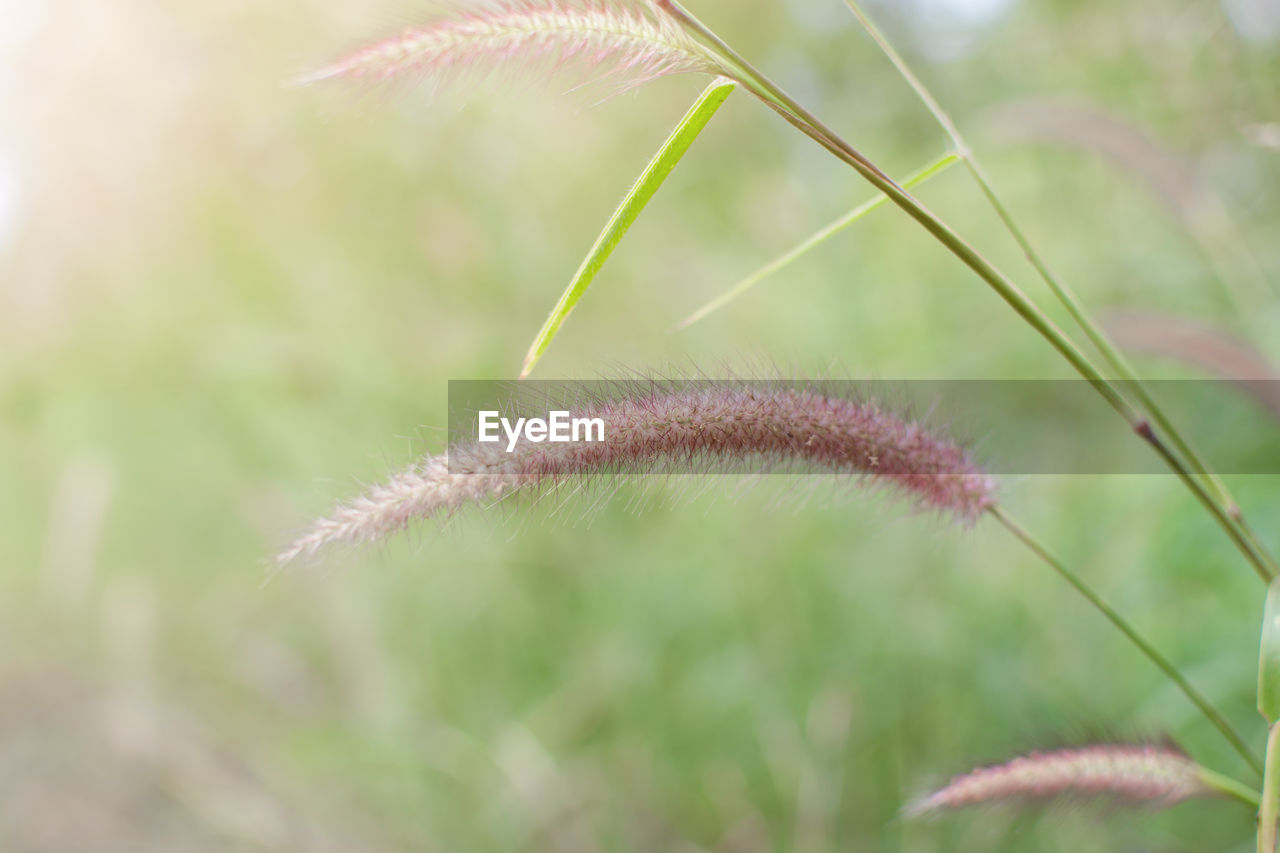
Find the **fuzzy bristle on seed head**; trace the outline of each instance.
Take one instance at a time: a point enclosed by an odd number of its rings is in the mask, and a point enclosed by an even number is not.
[[[465,505],[490,503],[512,494],[549,488],[567,480],[653,473],[698,473],[710,470],[752,473],[799,465],[807,470],[852,475],[859,484],[896,490],[919,508],[938,511],[968,523],[994,504],[995,482],[978,467],[962,447],[917,423],[889,414],[874,403],[833,396],[812,390],[725,384],[696,385],[690,390],[655,389],[646,383],[634,383],[615,398],[581,405],[572,416],[601,419],[605,427],[602,442],[520,443],[510,453],[502,443],[458,443],[442,456],[431,456],[316,523],[277,558],[281,564],[312,555],[329,543],[373,541],[419,520],[442,517]]]
[[[589,71],[593,80],[611,79],[624,88],[670,74],[694,72],[723,73],[715,57],[648,0],[498,0],[467,4],[453,0],[445,4],[445,12],[428,22],[368,46],[297,80],[301,84],[337,79],[378,83],[449,78],[505,67],[545,66],[553,71],[574,63]]]
[[[956,777],[941,789],[908,807],[905,812],[911,816],[921,816],[973,806],[999,803],[1110,798],[1133,804],[1167,807],[1192,797],[1212,794],[1202,781],[1199,766],[1175,749],[1163,745],[1141,744],[1137,745],[1096,745],[1083,748],[1031,753],[1003,764],[984,767]]]

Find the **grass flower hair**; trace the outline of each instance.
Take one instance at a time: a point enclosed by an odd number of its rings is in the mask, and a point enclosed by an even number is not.
[[[554,70],[576,63],[592,67],[592,79],[613,78],[632,86],[669,74],[693,72],[719,73],[719,65],[710,53],[665,14],[645,0],[495,0],[472,4],[468,10],[454,0],[433,20],[366,47],[299,79],[302,84],[337,78],[387,83],[401,80],[454,78],[515,63],[525,66],[545,63]]]
[[[981,768],[954,778],[946,786],[907,808],[910,816],[921,816],[978,805],[1014,802],[1020,803],[1109,798],[1131,804],[1167,807],[1189,798],[1219,793],[1211,785],[1214,778],[1179,751],[1169,746],[1147,744],[1143,745],[1099,745],[1049,752],[1035,752],[1002,764]]]
[[[418,520],[442,517],[465,505],[489,503],[512,494],[540,490],[566,481],[621,474],[776,470],[789,466],[851,475],[867,486],[887,487],[901,493],[920,509],[941,511],[969,523],[994,504],[995,482],[981,471],[961,446],[915,423],[887,413],[874,403],[847,399],[800,388],[700,382],[673,390],[639,382],[621,384],[620,396],[582,406],[573,415],[600,419],[604,424],[603,441],[552,444],[520,441],[509,451],[502,443],[455,443],[444,456],[431,456],[318,521],[277,558],[283,563],[314,554],[329,543],[372,541]]]

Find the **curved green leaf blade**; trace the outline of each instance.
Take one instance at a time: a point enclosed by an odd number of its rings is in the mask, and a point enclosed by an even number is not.
[[[546,350],[566,319],[585,293],[609,257],[648,203],[737,84],[725,78],[718,78],[699,97],[646,167],[615,211],[548,317],[525,357],[521,378],[527,377]]]
[[[761,281],[780,270],[881,206],[888,200],[885,195],[880,194],[817,232],[790,250],[771,261],[735,285],[688,316],[674,327],[673,331],[679,331],[697,322],[730,302]],[[919,170],[903,180],[901,186],[908,189],[943,171],[960,159],[956,153],[948,153],[938,160]]]
[[[1271,583],[1268,592],[1262,625],[1259,660],[1258,709],[1270,724],[1275,724],[1280,718],[1280,578]]]

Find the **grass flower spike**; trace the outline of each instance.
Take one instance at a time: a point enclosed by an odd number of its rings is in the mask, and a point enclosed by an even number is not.
[[[1205,781],[1204,771],[1192,760],[1170,746],[1149,745],[1098,745],[1075,749],[1030,754],[1003,764],[982,768],[957,777],[940,790],[922,799],[907,809],[908,815],[919,816],[977,805],[1012,802],[1090,799],[1108,797],[1129,803],[1165,807],[1196,796],[1207,796],[1216,792]]]
[[[391,82],[412,79],[446,79],[517,63],[526,66],[546,62],[554,71],[575,62],[592,68],[592,79],[615,78],[632,87],[664,75],[692,72],[720,73],[719,63],[707,51],[672,20],[644,0],[500,0],[464,5],[454,0],[445,7],[452,10],[430,22],[370,45],[300,79],[301,84],[333,79]]]
[[[623,393],[616,398],[581,407],[574,414],[604,421],[604,441],[553,444],[520,442],[510,451],[500,443],[456,443],[445,456],[431,456],[320,521],[277,558],[282,563],[313,554],[328,543],[370,541],[408,526],[413,521],[443,516],[464,505],[489,503],[510,494],[547,488],[563,481],[621,474],[775,470],[788,465],[852,475],[867,485],[886,487],[905,494],[918,508],[941,511],[969,523],[994,504],[995,482],[978,468],[963,448],[915,423],[888,414],[872,403],[829,396],[811,390],[730,384],[693,383],[690,390],[655,390],[647,383],[622,384]]]

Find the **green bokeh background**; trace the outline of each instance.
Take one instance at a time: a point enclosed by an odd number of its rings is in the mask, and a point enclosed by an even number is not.
[[[592,850],[1187,851],[1251,849],[1252,815],[1228,802],[1189,803],[1162,814],[1098,808],[984,812],[919,823],[896,818],[902,805],[955,772],[1035,748],[1106,738],[1170,736],[1205,764],[1249,779],[1247,769],[1155,670],[998,527],[951,528],[877,497],[820,489],[808,501],[730,482],[625,484],[607,501],[467,513],[366,550],[336,551],[318,566],[276,575],[268,557],[311,517],[443,442],[447,379],[507,379],[608,213],[704,82],[671,78],[602,102],[512,75],[469,98],[281,86],[290,75],[419,14],[411,3],[182,4],[129,0],[104,11],[83,0],[58,0],[26,15],[9,42],[1,148],[17,179],[17,217],[0,247],[0,841],[3,850]],[[1277,329],[1270,299],[1248,301],[1244,323],[1169,201],[1095,150],[1016,135],[1002,109],[1017,101],[1087,104],[1141,128],[1168,158],[1209,185],[1233,218],[1231,259],[1246,245],[1272,283],[1280,279],[1280,40],[1237,25],[1247,2],[1019,2],[980,24],[924,1],[870,7],[961,124],[1025,229],[1091,307],[1168,311],[1251,333]],[[858,178],[745,95],[735,94],[652,204],[538,368],[542,378],[589,378],[631,370],[907,378],[1069,378],[1068,368],[986,288],[906,217],[886,208],[691,331],[667,333],[682,315],[870,194]],[[1261,747],[1253,690],[1262,585],[1172,477],[1014,477],[1004,484],[1005,502],[1139,626]],[[904,175],[945,151],[943,135],[837,0],[755,4],[699,0],[693,10],[889,172]],[[918,194],[1066,323],[965,174],[955,167]],[[1269,544],[1280,547],[1280,480],[1239,476],[1230,482]],[[1201,376],[1176,361],[1141,359],[1152,376]]]

